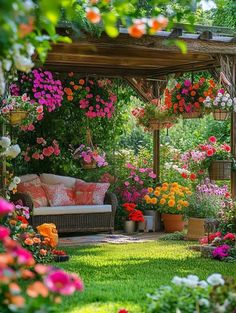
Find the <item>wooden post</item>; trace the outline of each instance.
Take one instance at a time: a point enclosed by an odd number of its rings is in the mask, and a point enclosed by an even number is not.
[[[156,175],[157,175],[156,180],[158,182],[160,182],[160,131],[158,130],[154,130],[153,133],[153,170]]]
[[[234,112],[232,113],[231,124],[231,144],[232,154],[235,160],[236,158],[236,113]],[[232,170],[231,175],[231,188],[232,198],[235,199],[236,197],[236,170]],[[233,86],[235,86],[236,82],[236,57],[234,57],[234,61],[233,63],[232,70]],[[235,91],[234,92],[234,96],[236,96]]]

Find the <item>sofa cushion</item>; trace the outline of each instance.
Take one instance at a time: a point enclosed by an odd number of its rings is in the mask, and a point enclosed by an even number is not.
[[[26,182],[30,182],[31,181],[39,178],[39,176],[35,174],[26,174],[28,175],[24,175],[20,176],[21,181],[22,183]]]
[[[21,183],[17,186],[17,190],[20,192],[28,194],[32,199],[34,207],[38,207],[47,206],[48,204],[48,200],[45,192],[41,185],[41,183],[39,179],[35,179],[35,180],[28,182]]]
[[[64,206],[46,207],[34,208],[33,213],[34,216],[45,215],[55,215],[74,214],[79,214],[86,213],[84,214],[97,213],[103,213],[112,212],[112,206],[110,205],[83,205],[79,206],[75,205],[77,206]]]
[[[42,183],[42,186],[45,191],[47,198],[49,202],[50,206],[60,206],[75,205],[75,199],[74,188],[65,187],[63,184],[50,185]]]
[[[53,174],[43,173],[44,174],[40,174],[40,179],[42,183],[50,185],[62,184],[67,187],[71,188],[74,187],[75,183],[77,180],[83,182],[83,180],[80,180],[73,177],[63,176]]]
[[[75,200],[77,205],[102,205],[104,202],[105,194],[107,191],[110,185],[109,183],[91,183],[81,182],[77,181],[75,185]]]

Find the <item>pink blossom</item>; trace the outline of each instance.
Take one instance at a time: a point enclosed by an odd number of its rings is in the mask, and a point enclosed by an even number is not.
[[[212,137],[208,137],[210,138],[208,139],[210,143],[216,143],[217,140],[215,136],[210,136]]]
[[[40,144],[46,144],[46,142],[44,138],[40,137],[39,136],[36,140],[37,143]]]
[[[149,172],[149,177],[155,179],[156,178],[156,174],[152,172],[150,174]]]
[[[26,93],[24,93],[21,98],[23,102],[24,102],[28,101],[28,97]]]
[[[10,232],[9,228],[2,226],[0,226],[0,241],[2,241],[7,238],[9,237],[10,233]]]
[[[41,105],[36,108],[37,113],[41,114],[43,111],[43,106]]]
[[[40,158],[40,154],[38,153],[33,153],[32,156],[33,159],[39,160]]]
[[[130,184],[127,180],[124,184],[124,185],[128,187]]]
[[[76,289],[76,287],[71,278],[70,275],[61,270],[56,270],[48,275],[45,279],[45,284],[48,288],[50,291],[63,295],[69,295],[73,294]]]
[[[73,281],[73,283],[77,291],[83,291],[84,289],[84,285],[82,281],[78,276],[78,275],[74,273],[70,275],[72,276],[71,277]]]
[[[32,124],[31,123],[28,127],[29,132],[30,131],[34,131],[35,130],[35,126]]]
[[[37,117],[38,122],[39,121],[43,119],[44,115],[42,112],[41,115],[40,113]]]
[[[32,255],[28,250],[24,249],[20,246],[19,246],[14,250],[13,254],[17,257],[18,264],[29,265],[33,265],[34,263],[34,259]]]
[[[0,216],[6,215],[14,211],[14,205],[5,200],[6,199],[0,198]]]

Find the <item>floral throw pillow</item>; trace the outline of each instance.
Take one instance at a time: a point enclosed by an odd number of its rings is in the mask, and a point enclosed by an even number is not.
[[[81,182],[77,181],[75,185],[75,200],[77,205],[102,205],[104,202],[105,194],[107,191],[110,185],[109,183],[89,183]]]
[[[34,207],[36,208],[40,207],[44,207],[48,206],[48,202],[46,194],[43,188],[42,187],[39,179],[37,179],[35,180],[30,182],[20,183],[17,187],[18,192],[20,192],[28,194],[31,198],[33,202]]]
[[[46,193],[50,206],[65,206],[74,205],[75,203],[75,198],[74,189],[72,188],[66,187],[62,184],[52,185],[42,184],[42,186]]]

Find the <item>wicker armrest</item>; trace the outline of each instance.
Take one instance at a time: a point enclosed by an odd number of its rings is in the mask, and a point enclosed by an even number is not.
[[[104,202],[104,204],[108,204],[112,205],[112,211],[113,215],[115,214],[117,207],[118,203],[117,198],[115,194],[111,192],[106,192]]]
[[[22,200],[24,206],[29,207],[31,213],[33,209],[33,203],[32,199],[28,194],[22,193],[16,193],[11,196],[11,200],[14,202],[19,201],[17,200]]]

